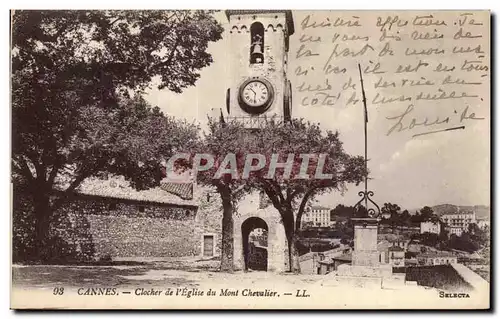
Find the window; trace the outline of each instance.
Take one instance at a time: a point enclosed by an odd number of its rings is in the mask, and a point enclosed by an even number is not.
[[[264,63],[264,28],[261,22],[254,22],[250,28],[251,39],[250,54],[250,64],[260,64]]]
[[[203,256],[206,257],[212,257],[214,254],[214,236],[212,235],[204,235],[203,238]]]

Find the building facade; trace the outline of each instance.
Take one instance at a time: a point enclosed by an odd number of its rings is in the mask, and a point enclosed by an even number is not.
[[[418,265],[423,266],[429,266],[442,265],[453,264],[457,263],[457,257],[449,253],[443,252],[436,252],[438,253],[430,252],[432,253],[427,253],[421,254],[417,256]]]
[[[446,227],[446,229],[449,233],[449,235],[452,235],[461,236],[464,231],[465,230],[461,227],[454,226],[456,227]]]
[[[409,241],[402,241],[400,240],[394,241],[383,240],[377,243],[377,249],[379,253],[379,259],[381,264],[389,264],[393,267],[402,267],[406,266],[405,253],[407,249]]]
[[[302,224],[305,228],[307,226],[318,227],[329,227],[334,223],[331,219],[331,209],[326,207],[318,206],[311,206],[307,207],[302,218]]]
[[[136,191],[122,178],[111,178],[107,180],[89,179],[83,182],[76,194],[66,199],[55,213],[50,232],[53,238],[60,238],[74,251],[83,254],[92,260],[158,260],[175,257],[213,258],[220,255],[221,242],[222,212],[219,208],[221,204],[218,196],[193,196],[191,185],[183,190],[181,184],[175,186],[180,193],[174,195],[160,187],[144,191]],[[16,192],[14,210],[14,214],[28,214],[19,203],[27,199],[20,192]],[[60,196],[60,192],[54,191],[54,197]]]
[[[388,248],[388,263],[393,267],[405,267],[405,253],[404,249],[398,246],[393,246]]]
[[[460,212],[444,213],[440,218],[443,222],[447,224],[448,227],[453,228],[460,228],[464,231],[467,231],[470,224],[476,223],[476,217],[474,211],[458,211]]]
[[[420,222],[420,233],[422,234],[426,232],[437,234],[439,235],[441,231],[441,226],[439,222],[433,223],[435,222],[430,221]]]

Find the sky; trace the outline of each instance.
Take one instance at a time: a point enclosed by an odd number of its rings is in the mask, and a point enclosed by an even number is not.
[[[360,98],[358,64],[372,67],[379,63],[386,73],[365,73],[364,78],[369,117],[368,128],[368,152],[370,176],[369,187],[376,195],[372,198],[381,206],[388,201],[410,210],[446,203],[461,205],[490,205],[490,120],[489,71],[462,70],[465,61],[483,59],[481,65],[489,66],[489,15],[483,13],[443,12],[359,12],[293,11],[295,33],[290,38],[288,75],[293,87],[293,116],[316,122],[325,130],[338,130],[346,151],[353,155],[363,155],[363,104],[347,103],[353,90]],[[210,44],[208,49],[215,62],[201,71],[201,76],[195,85],[178,94],[165,90],[149,89],[146,99],[158,106],[167,114],[204,125],[213,109],[225,111],[225,95],[228,84],[227,62],[230,57],[228,21],[223,11],[215,14],[225,29],[222,40]],[[428,123],[450,117],[450,122],[388,134],[389,129],[397,122],[386,118],[400,116],[410,104],[414,106],[413,116],[420,122],[428,117]],[[333,94],[341,91],[341,97],[332,105],[307,105],[315,92],[300,92],[299,86],[303,83],[313,86],[325,84],[327,80]],[[346,193],[331,192],[316,199],[316,204],[333,207],[339,204],[353,205],[359,200],[358,193],[364,186],[349,185]],[[432,100],[417,100],[418,93],[438,95],[444,90],[448,97],[454,90],[457,96],[463,93],[472,97]],[[448,76],[481,85],[439,85]],[[411,97],[411,101],[380,103],[375,99],[376,95],[390,97]],[[460,54],[452,54],[453,47],[475,47],[480,44],[483,53],[472,52]],[[418,60],[428,64],[413,72],[396,72],[398,66],[418,65]],[[404,79],[424,82],[429,80],[437,85],[407,86],[400,85]],[[348,70],[342,74],[326,74],[324,66],[328,64]],[[417,136],[412,135],[464,125],[464,129]],[[375,84],[382,78],[386,81],[395,81],[397,87],[377,88]],[[440,64],[457,67],[453,72],[431,72]],[[318,55],[297,57],[302,45]],[[484,120],[460,120],[465,108],[468,116],[474,111],[476,117]],[[380,54],[387,42],[394,52],[393,56]],[[379,23],[396,17],[401,22],[383,26]],[[321,41],[307,43],[303,36],[321,37]],[[299,68],[310,70],[309,74],[300,76],[294,72]],[[341,89],[350,78],[355,90]],[[441,34],[437,39],[414,40],[418,35],[425,37],[429,37]],[[365,54],[356,55],[366,44],[370,46]],[[408,50],[423,51],[428,54],[407,54]],[[400,37],[400,42],[387,36]],[[470,25],[471,17],[476,20]],[[439,24],[440,19],[447,25]],[[329,60],[331,53],[336,56]]]

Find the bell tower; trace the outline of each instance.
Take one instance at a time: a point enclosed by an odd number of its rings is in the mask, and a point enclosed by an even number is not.
[[[269,119],[274,118],[278,121],[290,121],[292,111],[292,97],[291,84],[287,76],[288,62],[289,36],[294,33],[294,25],[291,11],[287,10],[227,10],[226,14],[229,21],[228,48],[229,64],[228,88],[226,94],[226,106],[229,119],[235,119],[243,122],[247,128],[258,128]]]

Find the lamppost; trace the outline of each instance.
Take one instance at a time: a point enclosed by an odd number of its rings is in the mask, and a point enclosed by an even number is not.
[[[364,146],[365,170],[366,174],[364,182],[364,190],[357,193],[362,198],[354,205],[355,209],[359,209],[363,202],[369,217],[352,218],[354,226],[354,251],[352,257],[352,266],[373,267],[380,265],[380,258],[377,247],[378,227],[380,208],[372,199],[374,192],[368,189],[368,175],[367,177],[368,167],[367,147],[368,143],[367,132],[368,115],[362,75],[361,67],[358,63],[361,84],[363,107],[364,105]],[[374,207],[368,207],[369,204]]]
[[[364,181],[364,191],[358,192],[358,196],[363,197],[354,206],[357,210],[364,201],[364,206],[370,218],[378,218],[380,214],[380,207],[370,198],[374,195],[374,191],[368,190],[368,162],[367,151],[368,143],[367,132],[368,114],[366,102],[366,98],[364,88],[362,73],[360,64],[358,64],[358,68],[360,77],[362,96],[362,100],[364,108],[364,149],[365,169],[366,175]],[[375,207],[368,208],[369,202]]]

